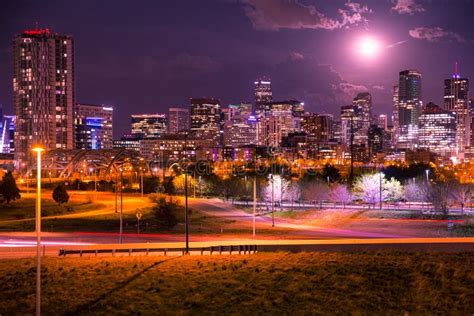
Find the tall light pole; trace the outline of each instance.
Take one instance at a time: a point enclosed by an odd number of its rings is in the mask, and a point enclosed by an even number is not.
[[[143,182],[143,171],[142,167],[140,167],[141,183],[140,185],[141,189],[141,197],[143,198],[144,193]]]
[[[91,167],[90,169],[90,173],[94,172],[94,189],[97,193],[97,182],[95,169]]]
[[[120,171],[120,228],[119,239],[119,243],[122,244],[123,225],[123,168],[121,168]]]
[[[274,178],[272,173],[271,178],[271,190],[272,194],[271,197],[272,213],[272,227],[276,226],[275,225],[274,216],[274,202]]]
[[[188,171],[187,165],[186,164],[185,175],[185,238],[186,254],[189,254],[189,227],[188,208],[188,179],[187,175]],[[184,134],[185,139],[184,146],[184,161],[186,161],[187,157],[186,158],[187,144],[187,133]]]
[[[383,165],[381,163],[380,167],[379,176],[379,209],[382,209],[382,205],[383,201],[382,196],[382,179],[383,175],[382,170]]]
[[[427,169],[425,171],[427,184],[429,181],[429,171],[431,170]]]
[[[40,316],[41,312],[41,154],[44,148],[40,147],[36,147],[32,150],[37,153],[37,188],[36,211],[36,226],[37,248],[37,259],[36,292],[36,315]]]

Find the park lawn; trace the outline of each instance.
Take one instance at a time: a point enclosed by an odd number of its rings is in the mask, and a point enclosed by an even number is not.
[[[370,252],[366,253],[273,253],[250,255],[228,255],[173,257],[121,257],[45,258],[42,273],[42,312],[53,315],[165,314],[373,314],[471,314],[474,310],[474,253],[423,253]],[[0,260],[0,314],[30,314],[34,313],[35,291],[35,259],[30,259]]]
[[[79,196],[70,193],[70,199],[68,203],[61,205],[59,205],[52,199],[51,194],[42,194],[42,216],[50,216],[75,213],[80,212],[85,212],[93,210],[100,210],[106,206],[102,203],[95,201],[92,194],[88,196],[83,195]],[[33,218],[35,217],[35,207],[36,199],[31,195],[27,195],[27,196],[15,201],[10,202],[10,204],[4,203],[0,204],[0,221],[4,221],[13,220]]]

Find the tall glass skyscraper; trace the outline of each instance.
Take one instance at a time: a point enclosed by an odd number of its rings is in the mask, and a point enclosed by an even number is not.
[[[73,114],[74,101],[75,97],[74,90],[74,57],[73,40],[70,36],[60,35],[47,29],[35,29],[25,31],[13,40],[13,86],[15,122],[15,162],[18,166],[32,161],[33,157],[31,150],[34,145],[40,145],[47,149],[72,149],[74,145]]]
[[[263,78],[264,79],[259,79],[254,82],[255,86],[255,104],[256,108],[255,109],[256,113],[261,112],[265,112],[263,111],[268,110],[268,108],[273,100],[272,93],[272,89],[271,82],[269,79]]]
[[[397,147],[403,149],[412,149],[417,146],[418,134],[418,118],[423,104],[422,99],[421,73],[416,70],[412,69],[399,72],[398,99],[398,124]]]
[[[457,154],[461,154],[465,152],[465,147],[469,146],[471,129],[470,131],[469,106],[469,80],[466,78],[461,78],[457,70],[457,65],[455,71],[455,72],[450,79],[446,79],[444,82],[444,107],[447,111],[454,112],[456,117],[456,150]]]

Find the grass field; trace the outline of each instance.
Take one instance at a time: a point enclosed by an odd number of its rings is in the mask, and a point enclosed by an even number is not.
[[[73,314],[193,314],[360,314],[462,314],[471,315],[474,311],[474,253],[455,254],[382,252],[378,253],[310,253],[292,254],[284,253],[224,256],[163,257],[45,258],[42,274],[43,281],[42,308],[43,312],[54,315]],[[31,314],[34,310],[35,272],[33,259],[0,261],[0,314]]]

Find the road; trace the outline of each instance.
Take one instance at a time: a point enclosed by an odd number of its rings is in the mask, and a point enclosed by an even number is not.
[[[386,240],[393,239],[446,237],[446,221],[357,218],[343,218],[336,221],[330,220],[298,220],[275,218],[275,228],[272,228],[272,219],[269,214],[256,217],[257,238],[253,239],[251,235],[253,219],[253,215],[217,199],[189,199],[189,207],[210,217],[235,220],[242,229],[242,233],[206,234],[192,235],[189,239],[193,242],[241,242],[248,239],[253,242],[276,241],[280,244],[292,239],[317,240],[368,239],[379,239]],[[68,233],[43,233],[43,244],[45,253],[49,255],[57,255],[59,248],[114,244],[118,242],[119,236],[114,233],[70,232]],[[1,232],[0,237],[0,258],[30,256],[35,254],[35,236],[33,232]],[[123,234],[124,243],[138,243],[183,242],[184,236],[176,234]],[[99,197],[101,202],[106,205],[103,209],[86,212],[53,216],[49,218],[76,218],[101,216],[115,213],[115,195],[108,193],[100,193]],[[135,213],[136,209],[146,207],[151,205],[147,198],[142,198],[138,195],[126,195],[124,199],[124,213]],[[279,234],[272,234],[272,230],[283,232]],[[32,221],[35,219],[22,219],[17,221]],[[338,214],[343,212],[332,212]]]

